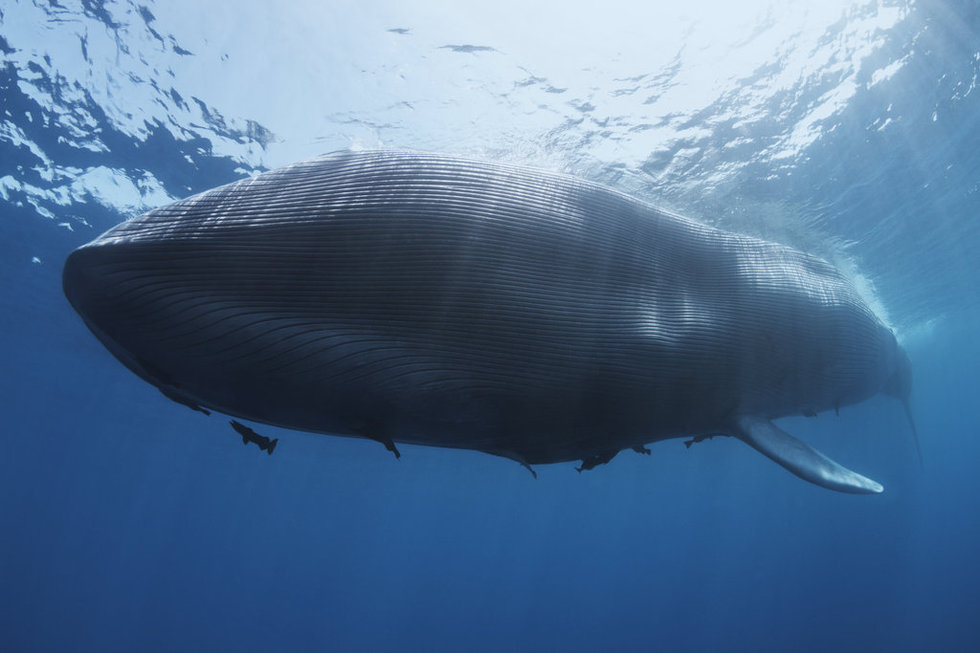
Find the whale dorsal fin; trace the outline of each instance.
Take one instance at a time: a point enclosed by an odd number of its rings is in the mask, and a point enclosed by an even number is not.
[[[808,481],[826,488],[842,492],[866,494],[883,492],[883,488],[880,484],[842,466],[800,440],[792,436],[765,419],[749,417],[743,417],[738,420],[736,436],[794,474]]]

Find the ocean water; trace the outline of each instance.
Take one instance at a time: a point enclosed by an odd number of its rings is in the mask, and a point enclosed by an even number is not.
[[[901,2],[609,2],[379,3],[8,0],[0,6],[0,617],[0,651],[595,651],[980,651],[980,419],[980,270],[980,13],[972,0]],[[272,458],[243,445],[220,416],[204,417],[172,402],[125,369],[92,337],[61,295],[60,267],[69,252],[128,216],[234,179],[332,150],[376,147],[421,149],[544,167],[590,178],[711,224],[783,242],[825,257],[846,271],[907,347],[915,373],[912,402],[925,463],[920,467],[901,405],[883,397],[816,418],[782,420],[783,427],[886,486],[879,496],[840,495],[803,482],[734,439],[720,438],[686,449],[679,439],[655,444],[649,457],[623,452],[609,464],[579,475],[571,463],[539,467],[537,480],[513,462],[475,453],[403,446],[401,461],[371,442],[263,428],[281,442]]]

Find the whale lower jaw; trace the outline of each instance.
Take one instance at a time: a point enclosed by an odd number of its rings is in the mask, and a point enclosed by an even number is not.
[[[883,492],[883,486],[875,481],[844,467],[813,448],[774,425],[767,419],[743,416],[738,420],[734,435],[789,471],[801,478],[822,487],[841,492],[857,494],[876,494]]]

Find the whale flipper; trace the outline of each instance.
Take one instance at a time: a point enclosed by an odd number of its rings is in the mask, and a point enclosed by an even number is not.
[[[880,493],[884,490],[880,484],[842,466],[800,440],[792,436],[765,419],[744,417],[738,420],[737,437],[799,477],[826,488],[842,492],[862,494]]]

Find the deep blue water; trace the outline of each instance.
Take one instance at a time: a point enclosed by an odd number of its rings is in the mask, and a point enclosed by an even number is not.
[[[695,3],[683,11],[615,2],[597,16],[563,3],[536,10],[503,1],[492,10],[346,3],[274,11],[257,2],[220,10],[195,3],[13,2],[0,8],[0,339],[0,651],[370,650],[980,651],[980,495],[977,403],[980,387],[980,274],[975,253],[980,247],[980,18],[973,2],[855,3],[805,15],[778,5],[725,15],[726,4]],[[885,397],[813,419],[782,420],[783,427],[886,486],[882,496],[839,495],[802,482],[735,440],[720,438],[686,449],[679,440],[656,444],[650,457],[624,453],[607,465],[579,475],[572,464],[539,467],[537,480],[514,463],[480,454],[405,446],[398,461],[376,443],[264,429],[281,440],[272,458],[243,446],[219,416],[205,417],[171,402],[118,364],[87,331],[60,293],[60,267],[67,253],[126,216],[261,170],[334,149],[377,146],[437,150],[549,167],[607,183],[707,222],[788,243],[830,258],[860,282],[905,343],[915,368],[913,404],[925,462],[920,469],[901,406]]]

